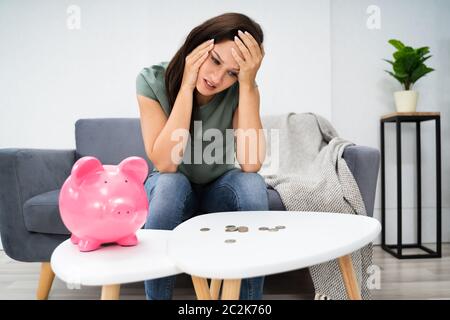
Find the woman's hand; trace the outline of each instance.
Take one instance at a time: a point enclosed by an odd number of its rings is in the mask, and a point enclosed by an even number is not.
[[[243,60],[233,48],[231,49],[233,57],[240,67],[238,78],[240,85],[248,85],[252,87],[255,86],[255,81],[257,72],[261,65],[263,58],[265,54],[264,51],[263,44],[261,44],[261,48],[251,34],[246,31],[245,33],[239,30],[238,33],[239,37],[235,36],[235,42],[244,58]]]
[[[213,38],[201,44],[192,51],[185,59],[185,64],[182,82],[181,87],[187,87],[188,89],[193,91],[196,87],[199,69],[202,64],[208,56],[209,52],[213,49],[214,45]]]

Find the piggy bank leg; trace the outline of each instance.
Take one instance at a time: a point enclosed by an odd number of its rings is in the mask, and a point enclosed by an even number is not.
[[[137,245],[138,241],[138,240],[135,234],[133,234],[117,241],[117,245],[118,244],[122,246],[133,246]]]
[[[79,239],[79,241],[78,246],[80,251],[85,252],[92,251],[98,249],[101,245],[101,243],[95,240],[87,239]]]
[[[79,243],[80,239],[76,236],[73,234],[72,234],[70,239],[73,244],[76,245]]]

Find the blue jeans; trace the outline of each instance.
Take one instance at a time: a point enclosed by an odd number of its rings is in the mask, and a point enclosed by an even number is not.
[[[215,180],[206,184],[199,184],[191,183],[183,173],[167,173],[151,172],[145,183],[145,187],[149,201],[149,215],[144,228],[149,229],[173,230],[176,226],[194,216],[208,213],[228,211],[263,211],[268,210],[268,202],[267,189],[264,179],[257,173],[246,173],[237,168],[226,172]],[[167,300],[172,298],[173,291],[175,284],[176,276],[168,277],[145,281],[145,288],[147,299],[152,300]],[[240,300],[262,300],[264,277],[242,279],[241,285]]]

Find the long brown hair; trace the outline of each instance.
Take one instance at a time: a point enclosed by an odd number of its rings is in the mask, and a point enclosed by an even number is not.
[[[234,36],[238,36],[238,30],[248,31],[255,39],[260,46],[263,42],[263,32],[260,25],[244,14],[230,12],[220,15],[207,20],[192,30],[187,37],[185,42],[174,56],[167,67],[165,75],[165,83],[169,104],[172,109],[181,86],[185,63],[185,59],[197,46],[210,39],[214,39],[216,44],[228,40],[234,41]]]

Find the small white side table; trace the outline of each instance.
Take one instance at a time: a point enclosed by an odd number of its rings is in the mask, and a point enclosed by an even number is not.
[[[168,253],[180,270],[191,275],[198,299],[218,299],[222,280],[224,280],[222,291],[222,299],[239,299],[241,279],[280,273],[307,267],[338,258],[340,267],[349,299],[361,299],[361,297],[351,259],[351,253],[369,243],[378,235],[381,229],[380,223],[375,219],[368,217],[348,214],[286,211],[242,211],[205,214],[189,219],[175,228],[169,240]],[[248,227],[248,232],[225,232],[226,225],[243,226]],[[272,228],[278,226],[286,227],[276,232],[258,229],[262,227]],[[207,278],[211,279],[211,287],[208,286]],[[210,231],[200,231],[207,227]]]
[[[138,246],[128,247],[123,247],[116,245],[107,246],[91,252],[82,252],[68,240],[59,245],[54,251],[51,258],[51,266],[55,274],[63,281],[73,286],[102,286],[101,300],[119,299],[120,284],[129,283],[175,275],[181,272],[167,256],[167,241],[171,231],[159,230],[140,230],[136,233],[139,240]]]

